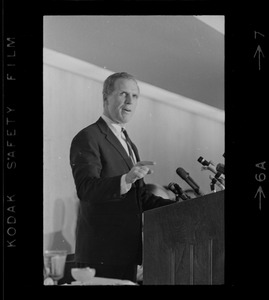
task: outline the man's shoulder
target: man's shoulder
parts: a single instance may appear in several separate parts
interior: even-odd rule
[[[83,133],[87,133],[96,132],[94,131],[98,130],[99,127],[98,126],[96,121],[95,123],[93,123],[85,127],[78,132],[78,134]]]
[[[83,128],[77,133],[75,137],[77,137],[87,135],[96,134],[97,132],[101,132],[100,131],[96,121],[95,123],[93,123]]]
[[[97,121],[87,126],[82,129],[75,135],[74,139],[76,139],[87,136],[87,137],[94,136],[96,137],[98,135],[106,128],[106,125],[102,118],[99,118]]]

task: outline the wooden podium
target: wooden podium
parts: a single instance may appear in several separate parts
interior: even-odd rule
[[[144,213],[144,250],[143,273],[143,285],[217,285],[224,284],[224,190],[214,193],[166,206],[150,210]]]

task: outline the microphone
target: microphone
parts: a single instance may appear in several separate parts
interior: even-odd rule
[[[205,168],[206,169],[207,169],[214,173],[215,174],[217,174],[217,171],[212,161],[209,161],[209,162],[202,157],[201,156],[198,158],[198,162],[200,162]]]
[[[196,182],[189,176],[189,172],[188,174],[183,168],[179,167],[178,169],[177,167],[176,173],[185,181],[186,181],[195,192],[198,196],[200,196],[204,194],[198,189],[200,189]]]
[[[212,161],[207,162],[209,161],[205,160],[201,155],[198,159],[198,163],[199,161],[202,165],[207,166],[209,166],[211,164],[213,167],[214,165]]]
[[[191,197],[184,193],[184,192],[180,186],[178,184],[171,182],[170,184],[169,182],[168,189],[170,190],[177,196],[179,196],[182,200],[186,200],[191,199],[189,198]]]
[[[224,175],[223,173],[218,171],[214,165],[213,162],[209,161],[209,162],[204,159],[204,158],[200,156],[198,159],[198,163],[199,162],[203,165],[202,170],[209,170],[213,173],[215,174],[215,178],[222,184],[224,184]],[[219,163],[218,165],[220,165]]]
[[[214,177],[211,175],[209,175],[209,178],[212,180],[211,183],[213,187],[215,184],[222,190],[225,190],[225,186],[220,182],[217,180],[216,176]],[[212,191],[212,188],[211,189]]]
[[[217,173],[214,177],[221,185],[225,186],[225,180],[224,175],[221,174],[223,173],[218,172]]]
[[[216,166],[217,173],[218,172],[222,174],[225,174],[225,165],[220,163]]]

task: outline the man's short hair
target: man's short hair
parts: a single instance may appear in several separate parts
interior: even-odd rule
[[[119,79],[127,79],[134,80],[138,86],[137,82],[134,76],[128,73],[124,72],[117,72],[119,73],[115,73],[106,78],[103,85],[103,100],[114,91],[115,86],[114,85],[116,80]]]

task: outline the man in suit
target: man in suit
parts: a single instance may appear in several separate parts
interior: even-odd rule
[[[137,148],[123,131],[135,112],[139,96],[139,87],[134,77],[126,72],[112,74],[105,80],[103,88],[103,114],[96,122],[81,130],[74,138],[71,144],[70,155],[70,162],[80,204],[77,223],[75,258],[78,267],[88,267],[96,269],[96,277],[104,277],[136,281],[137,265],[142,264],[142,211],[174,203],[174,201],[155,196],[147,191],[143,178],[152,172],[149,167],[153,162],[140,160]]]

